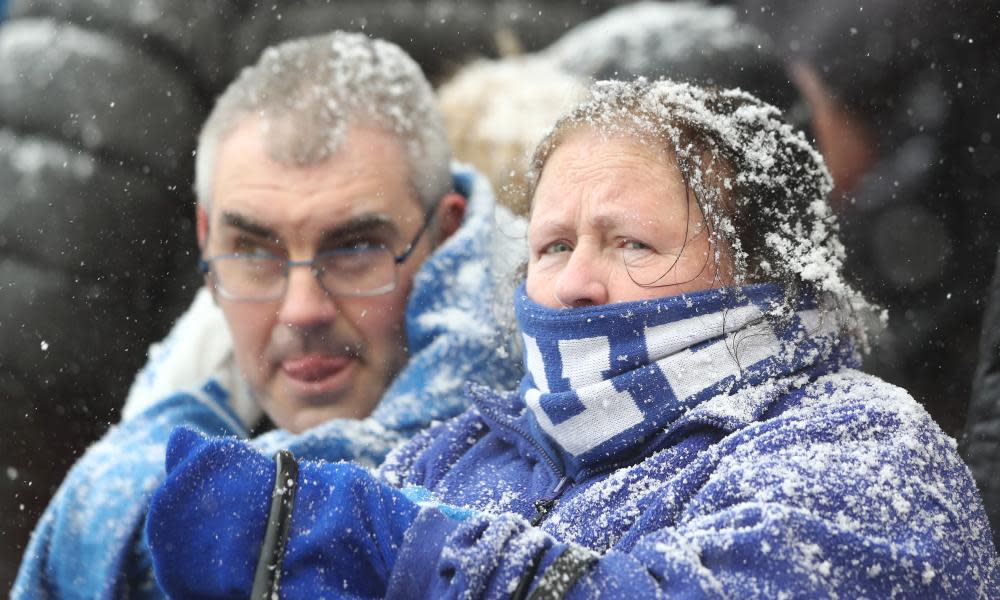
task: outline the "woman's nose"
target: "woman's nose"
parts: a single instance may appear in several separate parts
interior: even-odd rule
[[[585,248],[579,247],[574,249],[564,267],[557,276],[554,289],[556,300],[563,306],[572,308],[585,306],[606,304],[608,300],[607,277],[607,269],[603,267],[600,257],[597,253]]]

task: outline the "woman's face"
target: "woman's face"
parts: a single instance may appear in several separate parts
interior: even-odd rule
[[[606,137],[584,128],[569,135],[548,159],[535,192],[528,234],[529,254],[526,288],[531,300],[553,308],[586,306],[657,298],[715,287],[729,282],[728,258],[721,261],[721,273],[716,264],[715,249],[696,199],[687,189],[671,156],[623,137]]]

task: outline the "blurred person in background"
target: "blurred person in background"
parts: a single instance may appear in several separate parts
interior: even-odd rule
[[[874,372],[911,390],[949,434],[958,435],[964,425],[986,291],[1000,237],[1000,183],[1000,112],[995,101],[1000,91],[993,58],[1000,42],[1000,8],[983,3],[882,0],[859,2],[812,0],[805,2],[745,0],[735,2],[743,19],[770,33],[791,65],[792,76],[811,106],[814,135],[834,178],[836,189],[830,201],[842,219],[845,244],[852,249],[851,266],[866,293],[889,310],[889,325],[866,364]]]
[[[826,201],[832,182],[818,152],[775,109],[744,92],[661,82],[599,82],[588,99],[559,121],[534,154],[526,278],[513,296],[526,373],[519,390],[500,394],[478,386],[467,389],[474,408],[414,439],[388,458],[376,476],[354,465],[298,461],[286,452],[274,460],[235,440],[210,440],[191,430],[177,430],[167,450],[168,478],[151,503],[147,528],[158,581],[175,597],[538,598],[752,598],[883,597],[993,598],[1000,594],[1000,568],[974,482],[950,439],[906,391],[855,369],[865,348],[870,306],[846,278],[836,218]],[[212,564],[212,578],[198,571]]]
[[[586,79],[568,72],[538,54],[505,57],[497,60],[480,59],[464,66],[438,88],[439,102],[450,144],[457,159],[468,162],[490,179],[496,192],[498,201],[519,215],[527,215],[523,190],[530,154],[558,116],[582,97],[586,89]]]
[[[494,209],[488,185],[470,171],[450,168],[450,153],[433,93],[418,65],[395,45],[360,34],[337,32],[269,48],[224,91],[201,131],[196,164],[197,230],[206,285],[139,375],[126,403],[123,420],[76,463],[35,529],[13,591],[13,597],[159,597],[141,530],[149,495],[161,479],[164,444],[172,428],[183,424],[209,435],[248,437],[262,450],[291,447],[298,455],[378,465],[390,448],[437,420],[456,414],[466,407],[458,388],[468,379],[499,388],[515,385],[519,372],[503,360],[490,306],[490,265],[486,258]]]
[[[741,20],[739,12],[730,6],[713,6],[700,1],[648,2],[628,3],[570,29],[536,55],[575,75],[597,80],[611,79],[628,81],[641,76],[651,80],[664,77],[711,87],[743,89],[781,109],[792,123],[801,128],[808,127],[808,112],[806,103],[789,79],[783,56],[778,50],[771,36],[756,26]]]

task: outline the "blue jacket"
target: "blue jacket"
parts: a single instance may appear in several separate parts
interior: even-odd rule
[[[747,376],[700,394],[641,436],[642,423],[600,445],[571,452],[540,425],[536,412],[523,399],[533,384],[528,374],[520,394],[471,388],[474,407],[462,416],[424,433],[391,455],[379,473],[395,486],[424,486],[440,501],[473,509],[480,514],[459,522],[437,510],[423,509],[406,531],[387,586],[389,598],[508,598],[523,580],[531,591],[544,580],[549,589],[568,588],[568,598],[1000,598],[998,562],[979,494],[951,439],[904,390],[852,369],[851,352],[817,351],[803,342],[794,351],[794,365],[759,382]],[[701,368],[719,370],[722,353]],[[528,348],[528,372],[540,377],[542,369],[533,369]],[[681,375],[698,378],[698,369],[687,369]],[[695,356],[705,345],[691,346]]]
[[[160,583],[180,597],[244,598],[249,594],[269,514],[269,496],[283,501],[295,489],[285,555],[263,557],[281,562],[281,597],[523,598],[543,589],[541,598],[1000,598],[997,558],[977,491],[951,440],[905,391],[852,369],[855,358],[836,320],[804,299],[793,315],[764,319],[781,301],[781,291],[764,284],[739,291],[712,290],[648,301],[560,310],[537,306],[519,292],[518,317],[524,339],[526,374],[517,393],[497,393],[481,386],[470,387],[473,409],[415,438],[383,463],[380,482],[354,465],[300,460],[297,477],[277,478],[275,461],[234,440],[208,440],[188,430],[176,433],[168,451],[169,476],[154,498],[146,526]]]
[[[368,465],[379,465],[389,450],[432,423],[460,413],[468,406],[459,389],[468,378],[488,386],[510,389],[521,377],[520,369],[498,346],[496,324],[492,309],[491,236],[495,206],[487,183],[468,171],[456,171],[456,185],[470,200],[464,225],[428,259],[417,274],[407,309],[407,331],[411,356],[406,368],[398,375],[371,416],[363,420],[334,420],[297,436],[278,430],[256,437],[251,443],[266,454],[285,446],[304,458],[356,461]],[[237,392],[222,379],[210,378],[195,389],[170,395],[120,423],[89,449],[69,473],[38,524],[27,549],[12,594],[13,598],[84,598],[163,597],[153,579],[142,527],[151,493],[164,478],[164,449],[171,430],[183,424],[206,434],[247,437],[248,430],[231,400]],[[445,359],[461,354],[463,361]]]

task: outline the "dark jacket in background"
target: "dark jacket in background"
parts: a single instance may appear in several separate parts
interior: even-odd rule
[[[736,2],[746,19],[772,35],[788,60],[812,64],[833,94],[869,128],[878,160],[841,204],[842,231],[849,258],[848,270],[856,275],[867,296],[890,309],[889,327],[865,368],[911,391],[949,434],[957,435],[962,431],[976,357],[983,302],[991,273],[993,257],[1000,240],[1000,118],[1000,78],[995,76],[995,60],[1000,44],[1000,7],[983,2],[908,0],[741,0]]]
[[[162,8],[158,19],[134,9],[126,2],[13,1],[0,31],[0,329],[0,394],[5,434],[0,447],[0,588],[10,584],[31,526],[74,458],[112,422],[150,342],[160,337],[194,289],[190,189],[193,145],[210,96],[223,76],[221,38],[207,32],[221,29],[225,14],[212,3],[145,2],[141,6]],[[207,65],[196,73],[195,63]]]
[[[979,361],[976,371],[963,444],[964,453],[982,494],[987,513],[993,527],[995,544],[1000,538],[996,533],[1000,527],[1000,255],[997,264],[984,316]]]

